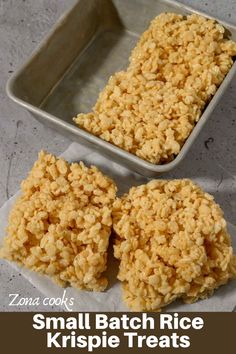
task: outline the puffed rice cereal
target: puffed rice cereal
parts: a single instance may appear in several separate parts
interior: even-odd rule
[[[232,57],[236,55],[236,43],[226,38],[225,29],[215,21],[196,14],[185,16],[169,13],[163,13],[155,18],[148,29],[141,37],[130,58],[130,63],[126,71],[118,72],[111,77],[107,85],[101,93],[92,111],[87,114],[81,113],[74,120],[80,127],[105,140],[143,159],[156,164],[163,164],[173,160],[180,150],[199,119],[204,108],[214,94],[233,64]]]
[[[111,209],[116,193],[116,187],[113,181],[104,175],[94,166],[88,168],[82,162],[69,164],[65,161],[42,151],[27,178],[21,183],[21,195],[14,206],[9,216],[9,221],[3,247],[0,252],[2,257],[37,272],[46,274],[61,286],[69,285],[76,288],[97,291],[103,291],[107,285],[107,280],[102,274],[106,269],[107,251],[112,224]]]
[[[236,257],[233,253],[230,236],[227,231],[226,222],[223,217],[223,212],[215,202],[212,196],[202,191],[199,186],[187,179],[170,181],[154,180],[145,185],[131,188],[129,192],[121,198],[116,200],[113,207],[113,226],[116,236],[114,248],[114,255],[120,262],[118,278],[123,284],[123,294],[125,302],[134,311],[146,311],[158,310],[178,298],[187,303],[191,303],[199,299],[203,299],[212,294],[214,290],[232,278],[236,276]]]

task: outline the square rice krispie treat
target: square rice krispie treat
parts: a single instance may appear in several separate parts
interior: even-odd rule
[[[150,26],[143,34],[132,52],[128,68],[113,75],[99,97],[96,104],[90,113],[81,113],[74,120],[78,126],[107,141],[143,159],[156,164],[162,164],[167,163],[176,157],[199,119],[206,105],[214,94],[233,64],[233,56],[236,56],[236,43],[228,39],[224,27],[215,21],[196,14],[186,16],[170,13],[162,13],[151,22]]]
[[[223,213],[210,194],[205,193],[195,184],[188,179],[170,181],[154,180],[147,184],[131,188],[129,192],[114,203],[113,212],[113,226],[116,236],[114,251],[115,257],[120,260],[118,279],[122,281],[125,301],[132,310],[139,311],[148,311],[157,310],[178,298],[190,303],[199,299],[203,299],[212,294],[214,290],[232,278],[236,276],[236,257],[233,253],[230,236],[227,231],[226,222],[223,217]]]
[[[63,160],[42,151],[27,178],[21,183],[21,195],[14,206],[9,216],[9,222],[5,239],[0,253],[3,258],[13,261],[34,271],[46,274],[62,286],[69,285],[75,288],[98,291],[104,290],[107,285],[107,279],[101,274],[106,270],[107,252],[112,225],[111,210],[116,194],[116,186],[114,182],[103,174],[95,167],[86,167],[82,162],[70,164]]]

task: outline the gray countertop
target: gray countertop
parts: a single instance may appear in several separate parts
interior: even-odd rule
[[[36,159],[39,150],[44,149],[56,154],[62,153],[69,145],[70,141],[57,133],[45,127],[32,118],[29,114],[8,99],[5,92],[6,81],[14,71],[29,55],[63,12],[73,4],[76,0],[0,0],[0,121],[0,206],[19,189],[20,182],[24,178]],[[175,171],[168,174],[168,178],[192,177],[203,176],[209,186],[208,191],[214,194],[216,200],[223,208],[227,220],[235,225],[236,204],[236,77],[211,117],[185,160]],[[62,310],[55,307],[9,307],[9,293],[17,293],[25,297],[41,297],[40,292],[4,261],[0,261],[0,311],[45,311]],[[231,0],[202,0],[198,1],[188,0],[181,1],[236,25],[236,0]]]

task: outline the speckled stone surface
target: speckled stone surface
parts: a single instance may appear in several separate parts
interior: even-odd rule
[[[31,53],[62,13],[73,4],[76,0],[0,0],[0,121],[0,206],[19,189],[19,183],[26,175],[36,158],[39,150],[44,149],[56,154],[63,152],[69,146],[70,141],[62,136],[38,123],[26,112],[8,99],[5,92],[6,81],[14,71]],[[194,177],[198,176],[204,177],[209,192],[213,194],[224,210],[226,219],[235,225],[236,205],[236,77],[203,130],[184,162],[173,172],[165,176],[171,178]],[[5,262],[0,261],[0,311],[50,311],[61,310],[61,308],[40,306],[9,307],[9,293],[18,293],[23,297],[43,297],[32,285],[16,272]],[[229,22],[236,23],[236,0],[230,0],[200,1],[186,0],[181,1]]]

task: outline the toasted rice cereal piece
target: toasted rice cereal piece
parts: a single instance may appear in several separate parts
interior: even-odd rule
[[[154,180],[147,184],[131,188],[129,192],[121,198],[116,200],[113,206],[113,226],[116,236],[114,248],[114,255],[120,262],[118,278],[123,284],[123,293],[125,302],[134,311],[146,311],[158,310],[180,297],[184,302],[191,303],[199,299],[203,299],[212,294],[214,290],[232,278],[236,276],[236,257],[233,253],[230,237],[228,233],[222,211],[211,195],[205,193],[189,179],[169,181]]]
[[[236,55],[236,43],[225,38],[225,29],[214,21],[195,14],[186,16],[169,13],[163,13],[155,18],[148,29],[143,34],[132,52],[127,70],[116,73],[110,79],[107,85],[101,93],[91,113],[78,115],[74,120],[80,127],[105,140],[143,159],[156,164],[162,164],[173,160],[180,150],[199,119],[204,108],[214,94],[233,64],[232,57]]]
[[[94,166],[88,168],[82,162],[69,164],[65,161],[42,151],[27,178],[21,184],[21,195],[15,204],[9,216],[9,221],[4,244],[0,251],[0,257],[13,261],[34,271],[48,275],[61,286],[70,285],[75,288],[98,291],[104,290],[107,285],[107,279],[101,274],[106,270],[107,252],[112,223],[111,209],[116,193],[116,187],[113,181],[104,175]]]

